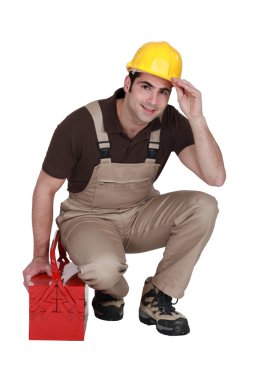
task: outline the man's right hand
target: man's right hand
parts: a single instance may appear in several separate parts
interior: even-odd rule
[[[35,257],[31,262],[25,269],[23,272],[24,284],[24,285],[28,291],[31,280],[32,277],[38,274],[43,273],[47,273],[47,275],[51,277],[52,276],[51,267],[49,264],[48,259],[47,257]]]
[[[66,180],[52,177],[42,170],[41,170],[34,190],[33,197],[32,218],[34,242],[34,249],[33,251],[34,257],[30,264],[25,269],[23,272],[24,282],[24,286],[28,289],[32,277],[41,273],[47,273],[51,278],[52,274],[48,259],[49,245],[53,216],[53,206],[55,194]]]

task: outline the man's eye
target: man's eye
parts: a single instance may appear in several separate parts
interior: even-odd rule
[[[150,89],[150,86],[149,86],[145,84],[141,86],[143,87],[142,88],[146,90]]]
[[[161,95],[169,96],[170,92],[165,90],[162,90],[160,91]]]

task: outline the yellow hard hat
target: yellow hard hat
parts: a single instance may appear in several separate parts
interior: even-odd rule
[[[162,41],[160,42],[150,42],[146,43],[139,48],[131,61],[126,66],[128,71],[133,71],[133,70],[146,72],[171,81],[171,77],[180,78],[182,70],[182,59],[180,53],[175,49],[167,42]]]

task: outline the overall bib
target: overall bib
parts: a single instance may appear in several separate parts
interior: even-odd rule
[[[91,287],[119,298],[125,296],[128,291],[128,286],[123,275],[127,268],[125,253],[147,251],[166,246],[163,258],[159,264],[152,283],[166,293],[177,298],[182,297],[191,275],[193,268],[213,229],[217,213],[217,205],[214,198],[204,193],[188,191],[182,191],[161,195],[153,186],[159,166],[155,161],[160,141],[160,130],[151,132],[147,155],[145,162],[133,164],[111,162],[110,153],[110,144],[108,136],[104,129],[102,113],[98,102],[93,102],[86,106],[94,120],[100,154],[100,164],[95,167],[88,185],[82,192],[69,194],[69,198],[62,203],[60,213],[57,219],[57,223],[60,229],[62,242],[72,259],[79,267],[79,277]]]

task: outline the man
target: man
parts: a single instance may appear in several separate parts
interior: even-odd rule
[[[116,321],[123,317],[124,298],[128,291],[128,285],[123,275],[127,268],[125,253],[140,252],[165,247],[164,255],[153,276],[145,280],[139,311],[140,321],[148,325],[155,325],[160,333],[168,335],[184,335],[190,331],[186,317],[175,310],[173,298],[181,299],[188,284],[194,267],[213,230],[218,210],[216,200],[208,194],[192,191],[180,191],[161,195],[152,185],[161,172],[171,152],[175,152],[183,164],[209,185],[220,186],[225,182],[225,171],[221,152],[208,127],[202,112],[201,93],[188,81],[180,79],[182,67],[180,54],[166,42],[148,42],[141,47],[127,66],[129,74],[125,79],[123,89],[118,89],[112,97],[89,104],[70,114],[56,129],[48,150],[34,191],[33,205],[34,258],[24,271],[24,280],[27,287],[32,276],[41,272],[50,273],[48,254],[50,235],[52,224],[54,195],[68,177],[69,198],[61,204],[61,212],[57,219],[62,242],[79,271],[79,277],[96,291],[92,303],[96,317],[105,320]],[[179,105],[186,118],[168,103],[173,86],[176,90]]]

